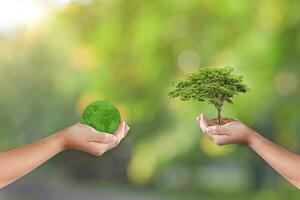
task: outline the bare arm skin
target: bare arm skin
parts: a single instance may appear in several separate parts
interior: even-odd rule
[[[202,130],[212,141],[218,145],[223,145],[237,143],[244,144],[248,146],[252,149],[274,169],[293,185],[300,189],[300,156],[292,152],[273,143],[259,134],[253,130],[249,128],[239,121],[227,123],[227,124],[219,126],[207,126],[207,119],[202,115],[197,118],[197,121]]]
[[[30,144],[2,152],[0,152],[0,189],[18,179],[31,171],[55,155],[67,149],[73,149],[83,151],[92,154],[96,156],[100,156],[107,151],[117,146],[121,140],[125,137],[129,129],[125,122],[122,122],[114,134],[103,133],[96,130],[89,126],[78,123],[68,128],[58,132],[50,136]]]

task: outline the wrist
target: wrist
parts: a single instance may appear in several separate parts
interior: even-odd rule
[[[260,135],[256,132],[252,130],[250,130],[249,135],[247,142],[247,145],[251,148],[253,148],[257,142],[260,138]]]
[[[65,138],[65,130],[61,130],[63,131],[60,131],[52,135],[53,139],[53,142],[59,152],[64,151],[66,149]]]

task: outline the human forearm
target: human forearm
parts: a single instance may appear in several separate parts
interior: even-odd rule
[[[197,120],[202,130],[212,141],[218,145],[235,144],[246,144],[251,148],[263,159],[274,169],[286,179],[298,188],[300,189],[300,156],[280,146],[273,143],[245,125],[241,122],[237,120],[223,125],[215,126],[208,126],[208,120],[202,115],[197,118]]]
[[[62,131],[57,133],[36,142],[26,145],[13,149],[5,151],[0,153],[0,188],[5,186],[28,173],[55,155],[63,150],[64,148],[62,137]]]
[[[275,170],[285,178],[299,189],[300,189],[300,175],[299,171],[300,167],[300,156],[280,146],[275,144],[253,131],[251,131],[248,144],[251,149],[252,149],[262,158]]]
[[[129,130],[129,128],[123,120],[114,134],[100,132],[89,126],[78,123],[68,128],[58,132],[48,137],[34,143],[2,152],[0,152],[0,189],[12,182],[23,176],[55,155],[65,149],[73,149],[86,152],[96,156],[100,156],[107,151],[117,146],[124,137],[125,137]]]

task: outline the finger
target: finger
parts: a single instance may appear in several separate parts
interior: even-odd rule
[[[213,140],[213,136],[212,138],[213,135],[212,135],[205,133],[204,134],[211,140]]]
[[[114,134],[119,140],[123,138],[125,133],[126,128],[126,124],[123,120],[119,125],[118,129],[116,130]]]
[[[241,122],[239,121],[231,121],[233,122],[229,122],[224,125],[224,126],[228,126],[234,124],[241,124]]]
[[[196,120],[200,125],[200,120],[202,115],[201,113],[196,119]]]
[[[229,143],[228,140],[228,136],[226,135],[213,135],[212,138],[212,140],[215,144],[220,145],[224,145]]]
[[[200,123],[200,119],[201,115],[196,118],[197,123]]]
[[[208,123],[206,118],[202,113],[198,119],[199,124],[201,129],[202,129],[202,130],[204,133],[208,125]]]
[[[126,136],[128,133],[130,129],[130,128],[127,124],[126,126],[125,132],[124,136]]]
[[[109,145],[107,144],[100,143],[94,142],[90,142],[87,149],[87,152],[91,154],[96,156],[100,156],[106,152],[109,148]]]
[[[130,128],[125,122],[125,128],[123,134],[121,135],[120,140],[121,140],[127,135]]]
[[[105,143],[110,143],[114,141],[115,140],[115,136],[111,134],[107,133],[99,132],[98,133],[94,133],[90,135],[90,140],[88,141],[92,142]]]
[[[222,126],[209,126],[205,128],[205,132],[210,135],[227,135],[225,129],[224,131],[224,127]]]

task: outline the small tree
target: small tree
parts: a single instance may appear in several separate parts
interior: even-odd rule
[[[185,80],[173,82],[174,88],[169,92],[169,96],[173,98],[179,97],[181,100],[186,101],[191,99],[196,100],[201,102],[206,101],[209,103],[214,105],[218,112],[218,122],[219,124],[223,123],[222,115],[221,114],[222,108],[225,102],[233,103],[231,98],[239,93],[244,93],[248,91],[247,86],[243,82],[243,77],[232,74],[234,68],[230,67],[226,67],[224,68],[199,68],[198,72],[192,73],[187,75]]]

